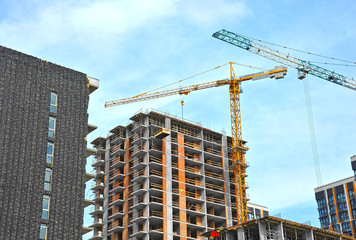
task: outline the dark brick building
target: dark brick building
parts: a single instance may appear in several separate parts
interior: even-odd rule
[[[98,81],[87,77],[85,74],[0,46],[0,239],[81,239],[82,230],[85,185],[86,145],[86,136],[88,132],[88,116],[87,111],[89,98],[89,94],[98,87]]]

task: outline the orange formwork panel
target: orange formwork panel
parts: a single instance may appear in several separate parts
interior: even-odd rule
[[[130,168],[128,161],[129,163],[130,154],[128,150],[129,148],[130,143],[130,139],[126,139],[124,143],[124,151],[125,149],[124,160],[125,163],[124,168],[124,175],[125,173],[124,181],[124,185],[125,189],[123,193],[123,198],[124,202],[123,207],[123,215],[124,213],[123,221],[123,225],[124,229],[122,233],[122,240],[127,240],[129,239],[128,230],[127,226],[129,225],[129,217],[127,213],[129,212],[129,200],[128,202],[129,196],[129,187],[128,189],[129,183],[129,170],[130,172],[129,166]]]
[[[186,199],[185,194],[186,196],[185,181],[185,170],[184,149],[184,135],[181,133],[177,133],[178,153],[178,177],[179,185],[178,183],[179,193],[179,217],[180,225],[179,223],[180,237],[181,235],[180,240],[186,240],[187,238],[187,222],[186,224],[187,216],[186,211],[183,209],[186,209]]]

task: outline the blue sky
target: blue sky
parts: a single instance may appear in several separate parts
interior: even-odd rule
[[[153,108],[177,115],[181,114],[180,96],[176,96],[123,106],[105,109],[104,102],[138,94],[232,61],[269,69],[279,64],[210,37],[213,33],[223,28],[244,35],[283,45],[355,62],[356,42],[356,2],[352,0],[335,1],[329,0],[306,1],[302,0],[269,1],[187,0],[59,1],[19,1],[1,0],[0,5],[0,44],[23,52],[85,73],[100,80],[100,89],[90,97],[89,122],[100,127],[88,137],[89,142],[98,136],[106,136],[109,130],[119,124],[125,125],[132,114],[143,108]],[[250,149],[246,157],[252,166],[248,169],[249,194],[252,202],[270,207],[271,214],[281,213],[281,217],[301,222],[312,221],[313,225],[319,226],[313,190],[316,184],[304,97],[303,82],[297,79],[295,70],[290,68],[286,78],[278,81],[268,79],[244,83],[241,99],[242,125],[243,138],[248,141]],[[355,108],[356,94],[351,90],[309,75],[311,98],[314,116],[316,136],[323,184],[352,175],[349,158],[356,153],[355,129],[356,112]],[[219,131],[223,129],[230,133],[229,103],[227,86],[193,93],[185,97],[184,117],[193,121],[202,122],[203,126]],[[227,78],[230,71],[227,67],[184,82],[176,87],[201,82]],[[356,67],[325,66],[347,76],[356,77]],[[307,60],[330,61],[290,51],[286,51],[293,55]],[[239,67],[234,67],[237,75],[252,73],[257,70]],[[92,220],[86,216],[85,222],[88,226]]]

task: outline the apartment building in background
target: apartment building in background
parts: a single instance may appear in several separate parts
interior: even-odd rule
[[[131,123],[126,126],[119,125],[111,130],[108,137],[98,137],[92,143],[97,152],[92,165],[95,169],[95,180],[92,187],[94,194],[94,207],[90,213],[94,219],[94,223],[90,227],[94,228],[94,234],[90,240],[126,240],[153,239],[157,240],[170,239],[201,239],[203,232],[220,227],[227,227],[236,224],[236,208],[235,189],[233,181],[233,172],[229,169],[232,163],[231,156],[231,137],[202,127],[198,124],[153,110],[135,114],[131,119]],[[268,216],[268,208],[258,205],[248,204],[249,218]]]
[[[70,69],[0,46],[0,184],[0,239],[82,239],[82,233],[91,229],[82,227],[84,206],[89,202],[84,200],[85,182],[91,178],[85,173],[86,159],[91,153],[86,150],[86,135],[97,127],[88,124],[88,116],[87,111],[90,94],[98,88],[98,80],[88,77],[83,73]]]
[[[356,155],[351,157],[351,164],[354,175],[350,177],[328,184],[315,188],[315,196],[317,203],[319,215],[320,223],[322,228],[356,237],[356,201],[355,194],[356,188],[355,184],[356,174]]]

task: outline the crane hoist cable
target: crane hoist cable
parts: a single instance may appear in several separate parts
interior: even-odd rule
[[[310,55],[312,55],[316,56],[333,60],[350,63],[354,64],[356,67],[356,62],[342,59],[333,57],[331,57],[319,54],[306,51],[298,49],[285,46],[277,44],[262,40],[250,37],[245,36],[243,35],[239,35],[259,42],[260,42],[276,46],[282,48],[291,50],[299,52]]]

